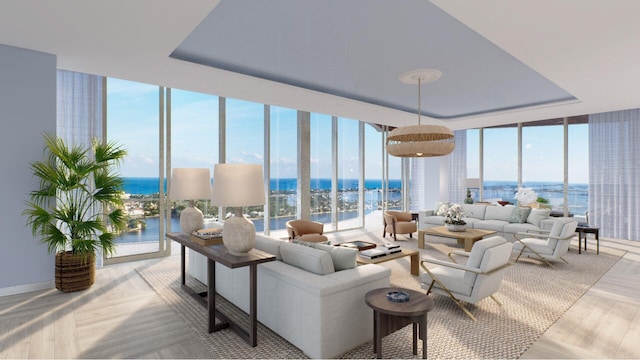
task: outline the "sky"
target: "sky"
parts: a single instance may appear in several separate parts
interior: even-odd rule
[[[123,177],[157,177],[159,170],[159,91],[157,86],[111,78],[107,79],[107,111],[108,137],[115,140],[128,150],[129,155],[119,171]],[[218,159],[218,97],[210,95],[172,89],[171,112],[171,141],[171,167],[206,167],[212,170]],[[264,163],[264,105],[235,99],[226,99],[227,155],[228,163]],[[563,182],[563,146],[562,127],[523,127],[523,180]],[[272,106],[270,110],[271,132],[271,178],[296,178],[297,150],[297,110]],[[517,181],[517,128],[484,129],[484,181]],[[331,116],[313,113],[311,117],[311,178],[331,178]],[[339,118],[338,123],[339,150],[338,178],[357,178],[359,169],[358,154],[358,121]],[[588,183],[588,128],[586,124],[570,126],[569,143],[569,183]],[[380,179],[382,168],[382,136],[373,127],[365,125],[365,179]],[[467,135],[468,177],[478,177],[478,130],[469,130]],[[390,178],[397,179],[400,173],[400,159],[390,156]]]

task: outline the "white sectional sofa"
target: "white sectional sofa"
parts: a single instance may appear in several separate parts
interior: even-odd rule
[[[529,230],[550,230],[553,224],[553,218],[550,218],[550,209],[527,208],[510,205],[505,206],[486,204],[462,204],[465,214],[463,220],[467,223],[467,227],[478,229],[491,230],[497,231],[496,235],[501,236],[514,243],[515,239],[514,234],[518,232],[525,232]],[[443,203],[435,203],[434,210],[419,211],[419,229],[423,229],[436,226],[443,226],[445,218],[443,214],[439,214],[438,211]]]
[[[365,295],[369,290],[390,286],[390,269],[378,265],[370,264],[337,271],[339,259],[332,257],[329,252],[258,234],[255,248],[276,255],[277,261],[259,264],[257,274],[257,320],[300,349],[310,358],[328,358],[335,357],[372,339],[373,335],[373,312],[365,303]],[[216,288],[218,293],[246,312],[249,308],[249,268],[230,269],[216,263]],[[189,272],[200,281],[207,285],[206,257],[190,251],[189,258]],[[358,251],[354,249],[339,248],[352,251]]]

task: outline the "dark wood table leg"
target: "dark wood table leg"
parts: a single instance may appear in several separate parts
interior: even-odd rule
[[[427,359],[427,314],[425,314],[419,325],[420,327],[420,334],[423,342],[422,345],[422,357],[423,359]]]
[[[257,265],[253,263],[250,267],[250,323],[249,340],[249,344],[253,347],[257,347]]]
[[[599,229],[596,229],[595,232],[595,236],[597,244],[597,255],[599,255]]]
[[[586,253],[587,251],[587,240],[588,232],[586,231],[584,231],[584,249]]]
[[[185,262],[185,246],[183,245],[181,245],[181,284],[184,285],[186,284],[186,279]]]
[[[579,254],[581,254],[582,244],[582,239],[583,233],[582,231],[578,231],[579,243]],[[586,243],[586,238],[585,240]],[[586,237],[586,235],[584,236]]]
[[[380,325],[381,317],[381,312],[379,311],[374,311],[374,352],[377,356],[377,358],[382,358],[381,349],[382,342],[381,335],[381,323]]]
[[[215,290],[215,263],[212,259],[207,259],[207,268],[208,290],[207,298],[208,322],[208,332],[211,333],[217,330],[215,326],[215,299],[216,295]]]
[[[412,325],[413,329],[413,355],[417,355],[417,341],[418,335],[417,337],[418,328],[418,324],[414,322]]]

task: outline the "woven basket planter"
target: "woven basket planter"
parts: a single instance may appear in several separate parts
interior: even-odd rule
[[[70,251],[65,252],[57,252],[55,262],[55,285],[58,290],[65,292],[73,292],[87,289],[92,286],[95,281],[95,255],[74,254]]]

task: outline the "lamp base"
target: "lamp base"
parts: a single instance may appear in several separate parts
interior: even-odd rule
[[[195,207],[191,206],[186,208],[181,212],[180,217],[180,226],[183,233],[190,234],[194,231],[202,229],[204,224],[203,219],[203,213]]]
[[[241,208],[236,208],[235,215],[225,220],[222,231],[224,244],[230,254],[238,256],[246,256],[250,250],[254,247],[256,242],[255,237],[255,228],[254,223],[244,217]]]

